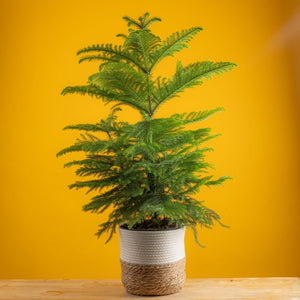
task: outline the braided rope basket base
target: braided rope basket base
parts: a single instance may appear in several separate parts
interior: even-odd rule
[[[136,295],[149,296],[166,295],[175,293],[182,289],[186,278],[185,271],[185,254],[184,243],[185,227],[179,228],[163,230],[155,230],[145,231],[131,230],[119,227],[120,245],[120,258],[122,273],[122,282],[128,293]]]
[[[185,280],[186,276],[185,271],[185,258],[175,262],[166,264],[152,265],[144,265],[128,263],[121,260],[122,276],[122,282],[128,293],[139,295],[166,295],[176,293],[180,291],[184,285]]]

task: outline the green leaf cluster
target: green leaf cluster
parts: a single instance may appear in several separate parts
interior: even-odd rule
[[[235,64],[230,62],[219,62],[203,61],[183,66],[181,62],[177,62],[175,74],[170,78],[153,77],[153,70],[164,58],[169,57],[186,48],[195,35],[203,29],[196,27],[173,33],[164,42],[150,31],[149,25],[161,21],[158,17],[151,18],[148,12],[136,20],[127,16],[123,18],[128,24],[128,34],[119,34],[124,40],[122,45],[100,44],[78,50],[79,62],[100,60],[98,72],[90,76],[86,85],[68,86],[62,91],[63,95],[76,93],[100,98],[106,103],[113,103],[111,114],[96,124],[76,124],[64,128],[83,132],[74,144],[60,151],[57,156],[72,152],[83,152],[85,156],[82,160],[71,161],[64,166],[68,167],[76,166],[76,175],[89,178],[70,184],[70,188],[86,188],[88,192],[96,192],[89,203],[83,206],[83,210],[95,213],[102,213],[111,207],[108,219],[99,226],[98,236],[105,232],[110,233],[108,241],[116,231],[118,225],[125,223],[131,228],[151,223],[155,224],[166,223],[180,227],[184,225],[194,230],[197,242],[196,227],[199,224],[210,229],[216,222],[221,224],[219,215],[194,197],[203,186],[209,187],[219,185],[231,177],[225,176],[215,179],[210,174],[213,165],[205,161],[205,153],[212,150],[203,144],[219,135],[211,134],[211,128],[188,129],[189,124],[197,123],[224,109],[220,108],[204,111],[176,114],[163,118],[154,118],[155,114],[162,104],[175,97],[188,88],[203,84],[205,80],[232,70]],[[134,124],[118,121],[116,114],[124,104],[138,111],[142,120]],[[100,133],[106,133],[106,138],[101,137]]]

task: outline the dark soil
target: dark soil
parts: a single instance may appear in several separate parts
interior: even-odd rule
[[[168,224],[170,222],[166,219],[159,220],[148,219],[150,220],[145,220],[141,223],[135,223],[131,229],[132,230],[140,230],[144,231],[149,230],[162,230],[179,228],[179,226],[176,226],[176,223]],[[129,229],[127,224],[124,224],[120,226],[122,227],[120,228]]]

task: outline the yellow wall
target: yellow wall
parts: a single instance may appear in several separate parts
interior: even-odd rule
[[[210,144],[216,150],[207,157],[217,166],[217,175],[230,175],[235,178],[224,187],[203,191],[198,197],[222,215],[224,223],[230,225],[230,229],[217,227],[213,230],[200,230],[199,239],[207,248],[199,248],[193,241],[192,233],[188,232],[186,242],[188,277],[293,276],[300,276],[300,254],[299,124],[299,104],[295,96],[290,56],[287,49],[269,52],[266,48],[268,41],[288,16],[283,0],[213,1],[188,0],[184,1],[157,0],[149,1],[125,0],[103,1],[72,1],[9,0],[1,2],[1,91],[1,127],[0,278],[120,278],[118,236],[105,246],[104,238],[99,240],[93,235],[103,217],[82,212],[80,207],[89,200],[83,191],[68,190],[67,185],[75,180],[72,169],[63,169],[63,163],[74,157],[56,159],[55,154],[74,140],[77,133],[61,131],[64,125],[96,121],[106,116],[108,109],[99,100],[78,96],[60,96],[60,92],[65,86],[85,83],[88,75],[97,71],[97,62],[78,65],[75,53],[80,48],[95,43],[120,41],[114,35],[127,29],[121,17],[126,14],[135,17],[147,11],[162,18],[163,22],[151,26],[154,31],[164,37],[177,30],[199,25],[205,28],[191,44],[191,48],[176,56],[185,63],[206,59],[238,62],[239,67],[222,78],[216,78],[170,102],[160,110],[160,116],[185,111],[193,111],[224,106],[226,110],[202,124],[224,134]],[[169,60],[160,68],[163,74],[173,73],[175,60]],[[138,116],[132,111],[127,110],[120,115],[124,119],[137,120]]]

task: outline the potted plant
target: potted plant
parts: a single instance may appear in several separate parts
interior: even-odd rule
[[[110,115],[96,124],[80,124],[68,126],[63,129],[75,129],[84,132],[74,144],[60,151],[57,156],[72,152],[80,151],[85,154],[85,158],[66,163],[64,167],[77,166],[76,174],[90,179],[71,184],[69,188],[87,188],[89,192],[96,192],[89,203],[83,206],[83,210],[95,213],[101,213],[111,208],[108,219],[98,227],[97,237],[109,232],[107,243],[119,228],[122,275],[122,282],[129,293],[141,295],[163,295],[177,292],[182,288],[185,278],[185,262],[184,239],[185,227],[193,230],[197,241],[196,225],[211,227],[216,222],[221,224],[219,215],[194,198],[202,186],[209,187],[219,185],[231,177],[225,176],[215,179],[207,171],[214,166],[205,161],[205,153],[212,150],[202,144],[218,135],[210,133],[211,128],[188,129],[189,124],[197,123],[222,110],[221,108],[196,112],[175,114],[161,118],[155,118],[156,113],[162,104],[177,96],[186,89],[202,84],[204,79],[208,79],[233,69],[235,63],[203,61],[183,66],[181,62],[177,61],[175,73],[170,79],[158,77],[154,78],[153,71],[162,60],[185,48],[189,42],[203,28],[195,27],[174,33],[163,41],[149,30],[149,26],[153,23],[161,20],[157,17],[151,18],[147,12],[136,20],[127,16],[123,18],[128,24],[128,34],[119,34],[124,40],[123,45],[115,46],[109,44],[93,45],[78,51],[80,61],[100,61],[99,71],[89,77],[86,85],[66,87],[62,92],[63,95],[76,93],[100,98],[106,103],[113,103]],[[132,107],[140,114],[141,120],[136,123],[118,121],[117,114],[123,105]]]

